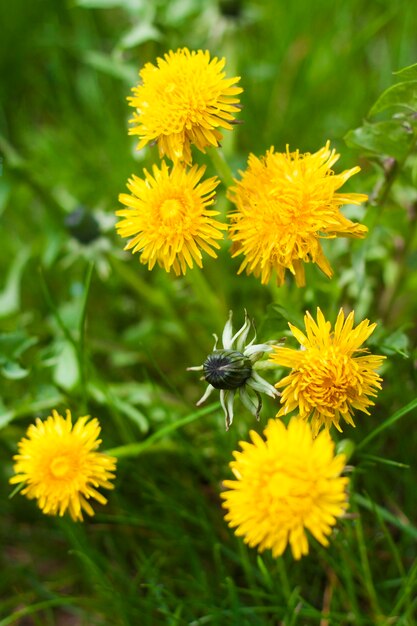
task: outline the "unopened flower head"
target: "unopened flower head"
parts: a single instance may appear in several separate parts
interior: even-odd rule
[[[152,175],[145,169],[143,179],[133,175],[127,185],[131,195],[121,194],[118,199],[129,208],[115,212],[123,219],[116,224],[116,228],[121,237],[131,237],[125,249],[141,252],[140,261],[152,269],[156,263],[169,272],[172,268],[176,274],[185,274],[187,267],[192,268],[194,262],[202,268],[202,250],[212,257],[217,258],[213,248],[219,249],[218,240],[223,238],[222,231],[228,227],[214,219],[219,213],[209,207],[214,203],[215,189],[220,181],[215,177],[201,181],[206,168],[194,165],[190,170],[179,164],[170,169],[163,160],[160,168],[154,165]]]
[[[301,418],[311,418],[312,430],[315,436],[323,425],[327,430],[333,425],[341,432],[340,419],[355,427],[352,415],[356,409],[369,415],[368,408],[374,404],[370,398],[376,396],[382,381],[376,370],[381,366],[384,356],[369,354],[368,350],[361,347],[375,329],[376,323],[372,324],[366,319],[354,328],[354,314],[353,310],[346,318],[341,308],[333,332],[330,322],[326,321],[320,309],[317,308],[317,323],[308,311],[304,316],[306,334],[289,323],[291,331],[301,346],[299,350],[281,347],[276,347],[269,358],[276,364],[291,368],[291,372],[275,386],[283,390],[281,400],[283,406],[277,416],[288,414],[294,410],[298,411]]]
[[[309,551],[307,531],[324,546],[329,546],[328,538],[336,521],[347,509],[346,487],[349,479],[340,476],[345,464],[345,455],[334,455],[334,445],[327,431],[323,432],[314,440],[309,423],[294,417],[287,428],[281,420],[270,420],[264,432],[265,440],[254,431],[250,431],[251,443],[241,442],[242,451],[233,452],[235,459],[230,465],[236,480],[224,480],[224,486],[229,490],[222,494],[227,512],[225,518],[237,536],[243,536],[245,542],[251,547],[257,547],[260,552],[266,549],[271,549],[274,557],[280,557],[289,543],[294,558],[299,559]]]
[[[256,331],[252,340],[246,345],[247,337],[253,325],[245,310],[245,320],[243,325],[234,335],[232,323],[233,312],[230,311],[229,318],[223,330],[222,339],[223,349],[217,349],[218,338],[215,334],[215,342],[213,350],[201,366],[187,368],[188,370],[203,371],[205,380],[208,384],[206,391],[197,403],[199,407],[210,395],[214,389],[220,389],[220,401],[225,415],[226,431],[230,426],[233,420],[234,411],[233,407],[235,394],[239,392],[240,399],[246,408],[258,419],[262,405],[261,392],[273,398],[279,397],[279,392],[256,372],[252,366],[265,354],[273,350],[274,341],[255,345]]]
[[[341,214],[340,209],[345,204],[359,204],[367,200],[367,195],[354,193],[337,193],[338,189],[353,175],[361,170],[358,166],[336,175],[331,168],[339,157],[328,143],[315,154],[295,152],[290,153],[288,146],[286,153],[276,153],[273,147],[260,159],[251,154],[248,161],[248,168],[241,174],[242,178],[229,191],[229,198],[237,207],[231,214],[230,236],[233,241],[233,256],[244,255],[239,272],[245,271],[261,278],[262,284],[267,284],[275,270],[278,286],[283,284],[287,268],[294,276],[298,286],[305,286],[304,263],[315,262],[328,277],[332,276],[332,269],[322,250],[320,240],[338,237],[364,238],[367,227],[352,222]]]
[[[96,489],[100,487],[112,490],[111,480],[115,478],[116,458],[96,451],[100,444],[100,427],[96,418],[90,420],[89,416],[80,417],[73,426],[70,411],[66,411],[66,419],[53,409],[52,415],[42,422],[38,417],[35,424],[30,425],[25,437],[18,444],[19,453],[14,456],[14,474],[9,483],[23,485],[21,493],[30,499],[36,499],[39,507],[45,514],[62,516],[68,511],[73,521],[83,521],[83,511],[92,516],[94,512],[90,501],[95,500],[104,505],[108,500]]]
[[[240,77],[226,78],[224,70],[225,59],[210,58],[210,52],[199,50],[190,52],[186,47],[175,52],[171,51],[157,59],[157,66],[148,62],[140,72],[141,83],[132,90],[134,95],[128,99],[130,105],[136,109],[131,121],[134,125],[129,134],[138,135],[140,139],[138,146],[140,150],[150,142],[158,143],[160,157],[166,156],[175,162],[180,161],[190,164],[192,160],[190,144],[194,144],[198,149],[204,152],[206,147],[219,145],[222,135],[219,129],[232,129],[239,103],[237,96],[243,90],[235,85]]]

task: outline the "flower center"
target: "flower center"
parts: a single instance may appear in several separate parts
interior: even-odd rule
[[[303,393],[314,407],[329,407],[333,409],[344,409],[347,402],[352,401],[361,391],[361,382],[355,361],[347,355],[341,353],[337,346],[332,346],[326,349],[310,350],[305,366],[300,372],[301,376],[300,382]]]
[[[307,474],[303,476],[301,471],[290,472],[286,471],[279,471],[271,475],[269,480],[266,485],[266,499],[269,503],[268,507],[271,514],[282,516],[285,511],[288,515],[288,525],[293,526],[303,521],[304,519],[315,506],[316,484]]]
[[[164,200],[160,206],[160,212],[161,218],[163,222],[172,224],[182,216],[183,208],[182,204],[178,198],[169,198]]]
[[[54,458],[50,465],[50,470],[53,476],[58,479],[67,477],[70,473],[72,469],[72,465],[67,455],[62,455]]]

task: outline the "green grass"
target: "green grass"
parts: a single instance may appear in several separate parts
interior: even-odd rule
[[[411,626],[417,623],[416,394],[416,155],[412,153],[383,200],[354,214],[371,228],[367,240],[325,246],[336,274],[330,282],[314,267],[307,267],[307,288],[298,290],[290,280],[284,287],[263,286],[253,277],[237,276],[238,261],[231,259],[226,245],[216,261],[206,259],[203,273],[195,269],[179,280],[157,268],[152,273],[126,252],[113,227],[118,194],[124,191],[127,178],[157,160],[156,147],[134,155],[134,142],[127,135],[127,96],[141,66],[167,50],[186,45],[227,57],[228,74],[242,76],[242,123],[224,139],[223,152],[234,173],[245,165],[248,153],[262,154],[269,146],[315,151],[329,139],[341,153],[338,171],[361,163],[362,169],[348,189],[370,194],[383,177],[382,167],[342,141],[347,131],[360,126],[380,93],[394,82],[392,72],[417,61],[417,14],[411,1],[263,2],[177,0],[168,2],[82,0],[71,2],[36,1],[0,3],[3,46],[1,55],[0,114],[2,166],[0,201],[2,244],[0,251],[0,433],[2,496],[0,500],[0,624],[51,626],[224,626]],[[356,415],[357,429],[346,428],[342,436],[355,442],[349,515],[337,525],[328,550],[312,542],[309,556],[295,563],[288,552],[280,559],[248,549],[225,525],[219,494],[232,452],[252,427],[260,432],[277,407],[265,400],[260,424],[237,406],[234,426],[226,433],[217,398],[197,413],[194,404],[205,388],[187,367],[200,364],[212,347],[212,332],[220,333],[231,307],[239,325],[245,307],[256,320],[261,340],[282,336],[289,321],[298,324],[305,310],[318,306],[333,320],[341,305],[379,324],[368,347],[388,357],[383,371],[384,385],[370,416]],[[100,418],[104,449],[123,448],[109,504],[84,524],[43,516],[33,503],[18,495],[8,499],[13,453],[33,418],[69,407],[76,416],[87,412]],[[80,205],[99,222],[101,236],[88,244],[80,243],[66,223],[69,214]],[[196,158],[214,174],[216,165],[201,154]],[[219,191],[218,207],[226,211],[225,188]]]

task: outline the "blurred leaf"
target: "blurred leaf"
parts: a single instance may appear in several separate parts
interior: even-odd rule
[[[24,331],[17,331],[15,332],[0,334],[0,360],[2,356],[12,360],[20,356],[25,351],[38,342],[37,338],[28,336]]]
[[[114,396],[112,399],[115,407],[126,416],[132,420],[139,428],[143,433],[147,432],[149,428],[148,420],[144,414],[131,404]]]
[[[413,140],[413,134],[408,131],[400,121],[396,120],[390,120],[381,122],[372,123],[365,121],[363,126],[348,132],[344,137],[346,144],[350,147],[363,149],[374,154],[394,157],[398,160],[402,160],[407,153]]]
[[[398,354],[406,358],[410,358],[409,338],[404,332],[400,330],[396,330],[390,335],[380,344],[381,350],[383,350],[385,354],[389,355]]]
[[[303,319],[295,309],[289,310],[285,307],[276,303],[273,303],[267,306],[267,313],[262,322],[259,329],[259,333],[262,337],[263,340],[279,340],[283,332],[289,332],[288,321],[300,327],[303,327]]]
[[[10,410],[0,411],[0,429],[4,428],[7,425],[11,422],[14,416],[14,412]]]
[[[4,289],[0,293],[0,319],[18,311],[20,307],[20,292],[22,273],[30,255],[29,251],[24,247],[15,258],[7,276]]]
[[[417,189],[417,158],[414,157],[413,160],[410,156],[409,162],[411,162],[411,177],[412,183]]]
[[[120,47],[126,49],[134,47],[148,41],[159,41],[161,38],[161,34],[156,27],[154,27],[151,23],[141,22],[135,26],[123,36],[120,42]]]
[[[134,422],[139,428],[145,434],[149,429],[149,424],[146,416],[130,402],[120,398],[119,389],[119,385],[107,386],[104,390],[101,386],[90,381],[88,385],[88,391],[95,401],[103,405],[112,404],[114,408],[122,413]]]
[[[1,216],[6,207],[11,191],[11,186],[8,182],[4,181],[2,181],[0,187],[0,214]],[[2,166],[2,158],[0,155],[0,177],[2,174],[1,170]]]
[[[29,374],[29,370],[21,367],[17,362],[13,361],[6,361],[1,368],[1,372],[4,377],[10,380],[18,380],[24,378]]]
[[[74,346],[67,341],[63,343],[62,351],[58,357],[56,366],[54,372],[53,379],[56,384],[67,390],[73,389],[77,384],[79,380],[79,371],[77,357]]]
[[[76,3],[79,6],[83,8],[95,8],[99,9],[120,8],[139,10],[146,2],[146,0],[77,0]]]
[[[393,73],[395,74],[393,75],[400,76],[404,79],[411,80],[417,80],[417,63],[403,68]]]
[[[414,112],[417,111],[417,80],[413,80],[394,85],[383,92],[371,109],[369,115],[374,115],[388,108],[397,107],[408,109]]]
[[[12,409],[7,409],[7,407],[2,407],[0,410],[0,429],[4,427],[14,419],[20,417],[24,417],[29,415],[36,416],[46,409],[49,411],[53,408],[55,408],[64,401],[63,396],[59,394],[55,388],[51,387],[43,387],[40,391],[41,398],[37,398],[22,403]]]
[[[374,461],[378,463],[399,468],[400,469],[409,469],[410,465],[401,462],[386,458],[369,454],[361,454],[362,458],[366,460]]]
[[[97,70],[114,77],[120,79],[129,84],[134,83],[136,79],[137,73],[136,69],[125,62],[103,53],[94,51],[87,51],[82,57],[83,62]]]
[[[182,23],[191,18],[193,14],[200,14],[202,10],[202,5],[199,0],[169,0],[171,1],[166,3],[166,7],[163,16],[164,21],[167,25],[174,26],[178,26]]]

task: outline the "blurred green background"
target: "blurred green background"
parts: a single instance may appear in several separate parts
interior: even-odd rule
[[[378,424],[415,397],[416,254],[414,237],[408,237],[406,260],[403,245],[416,220],[410,212],[417,195],[410,178],[403,178],[387,200],[383,215],[357,208],[351,215],[375,228],[369,244],[340,241],[326,248],[335,270],[335,280],[329,281],[314,267],[307,267],[307,289],[264,287],[253,277],[235,276],[240,261],[230,259],[226,241],[217,261],[206,258],[203,272],[194,270],[177,279],[158,268],[151,272],[124,249],[114,230],[119,193],[124,192],[127,178],[158,160],[156,147],[138,153],[127,131],[130,112],[126,100],[143,64],[176,47],[202,48],[227,59],[226,74],[242,76],[242,123],[224,137],[223,151],[234,172],[244,167],[249,153],[262,154],[271,146],[316,152],[329,139],[342,155],[336,171],[360,164],[363,170],[346,187],[370,195],[383,169],[344,144],[343,136],[362,122],[379,93],[393,83],[393,72],[417,61],[417,13],[414,1],[316,0],[274,1],[204,0],[1,1],[0,151],[2,155],[0,185],[1,244],[0,255],[0,443],[2,456],[0,625],[203,625],[321,624],[323,597],[333,579],[330,624],[376,624],[374,599],[368,584],[371,569],[385,615],[395,606],[396,594],[416,556],[415,472],[360,456],[354,460],[357,492],[362,494],[363,527],[346,521],[328,552],[316,546],[302,563],[293,563],[289,555],[276,562],[267,554],[261,558],[235,538],[224,523],[218,495],[233,450],[251,427],[261,428],[277,409],[266,401],[260,426],[241,408],[231,431],[225,436],[222,413],[216,405],[198,420],[176,431],[176,422],[191,413],[205,386],[186,367],[200,364],[212,347],[212,332],[220,333],[230,308],[239,327],[245,306],[257,322],[260,340],[282,337],[289,319],[298,325],[306,308],[321,307],[332,321],[341,305],[381,323],[369,347],[388,356],[384,390],[371,417],[357,416],[358,429],[343,433],[358,442]],[[84,525],[47,518],[21,496],[8,500],[12,453],[32,419],[69,406],[75,416],[87,412],[100,418],[105,448],[141,441],[169,424],[174,434],[158,440],[137,458],[120,460],[116,488],[107,507]],[[408,417],[368,448],[367,453],[407,464],[415,461],[416,437]],[[95,264],[87,304],[85,374],[59,321],[78,342],[88,267]],[[228,205],[222,188],[216,205],[224,214]],[[195,155],[212,175],[215,170],[207,156]],[[415,607],[410,607],[402,623],[411,625]],[[364,559],[363,546],[369,549],[370,566]]]

